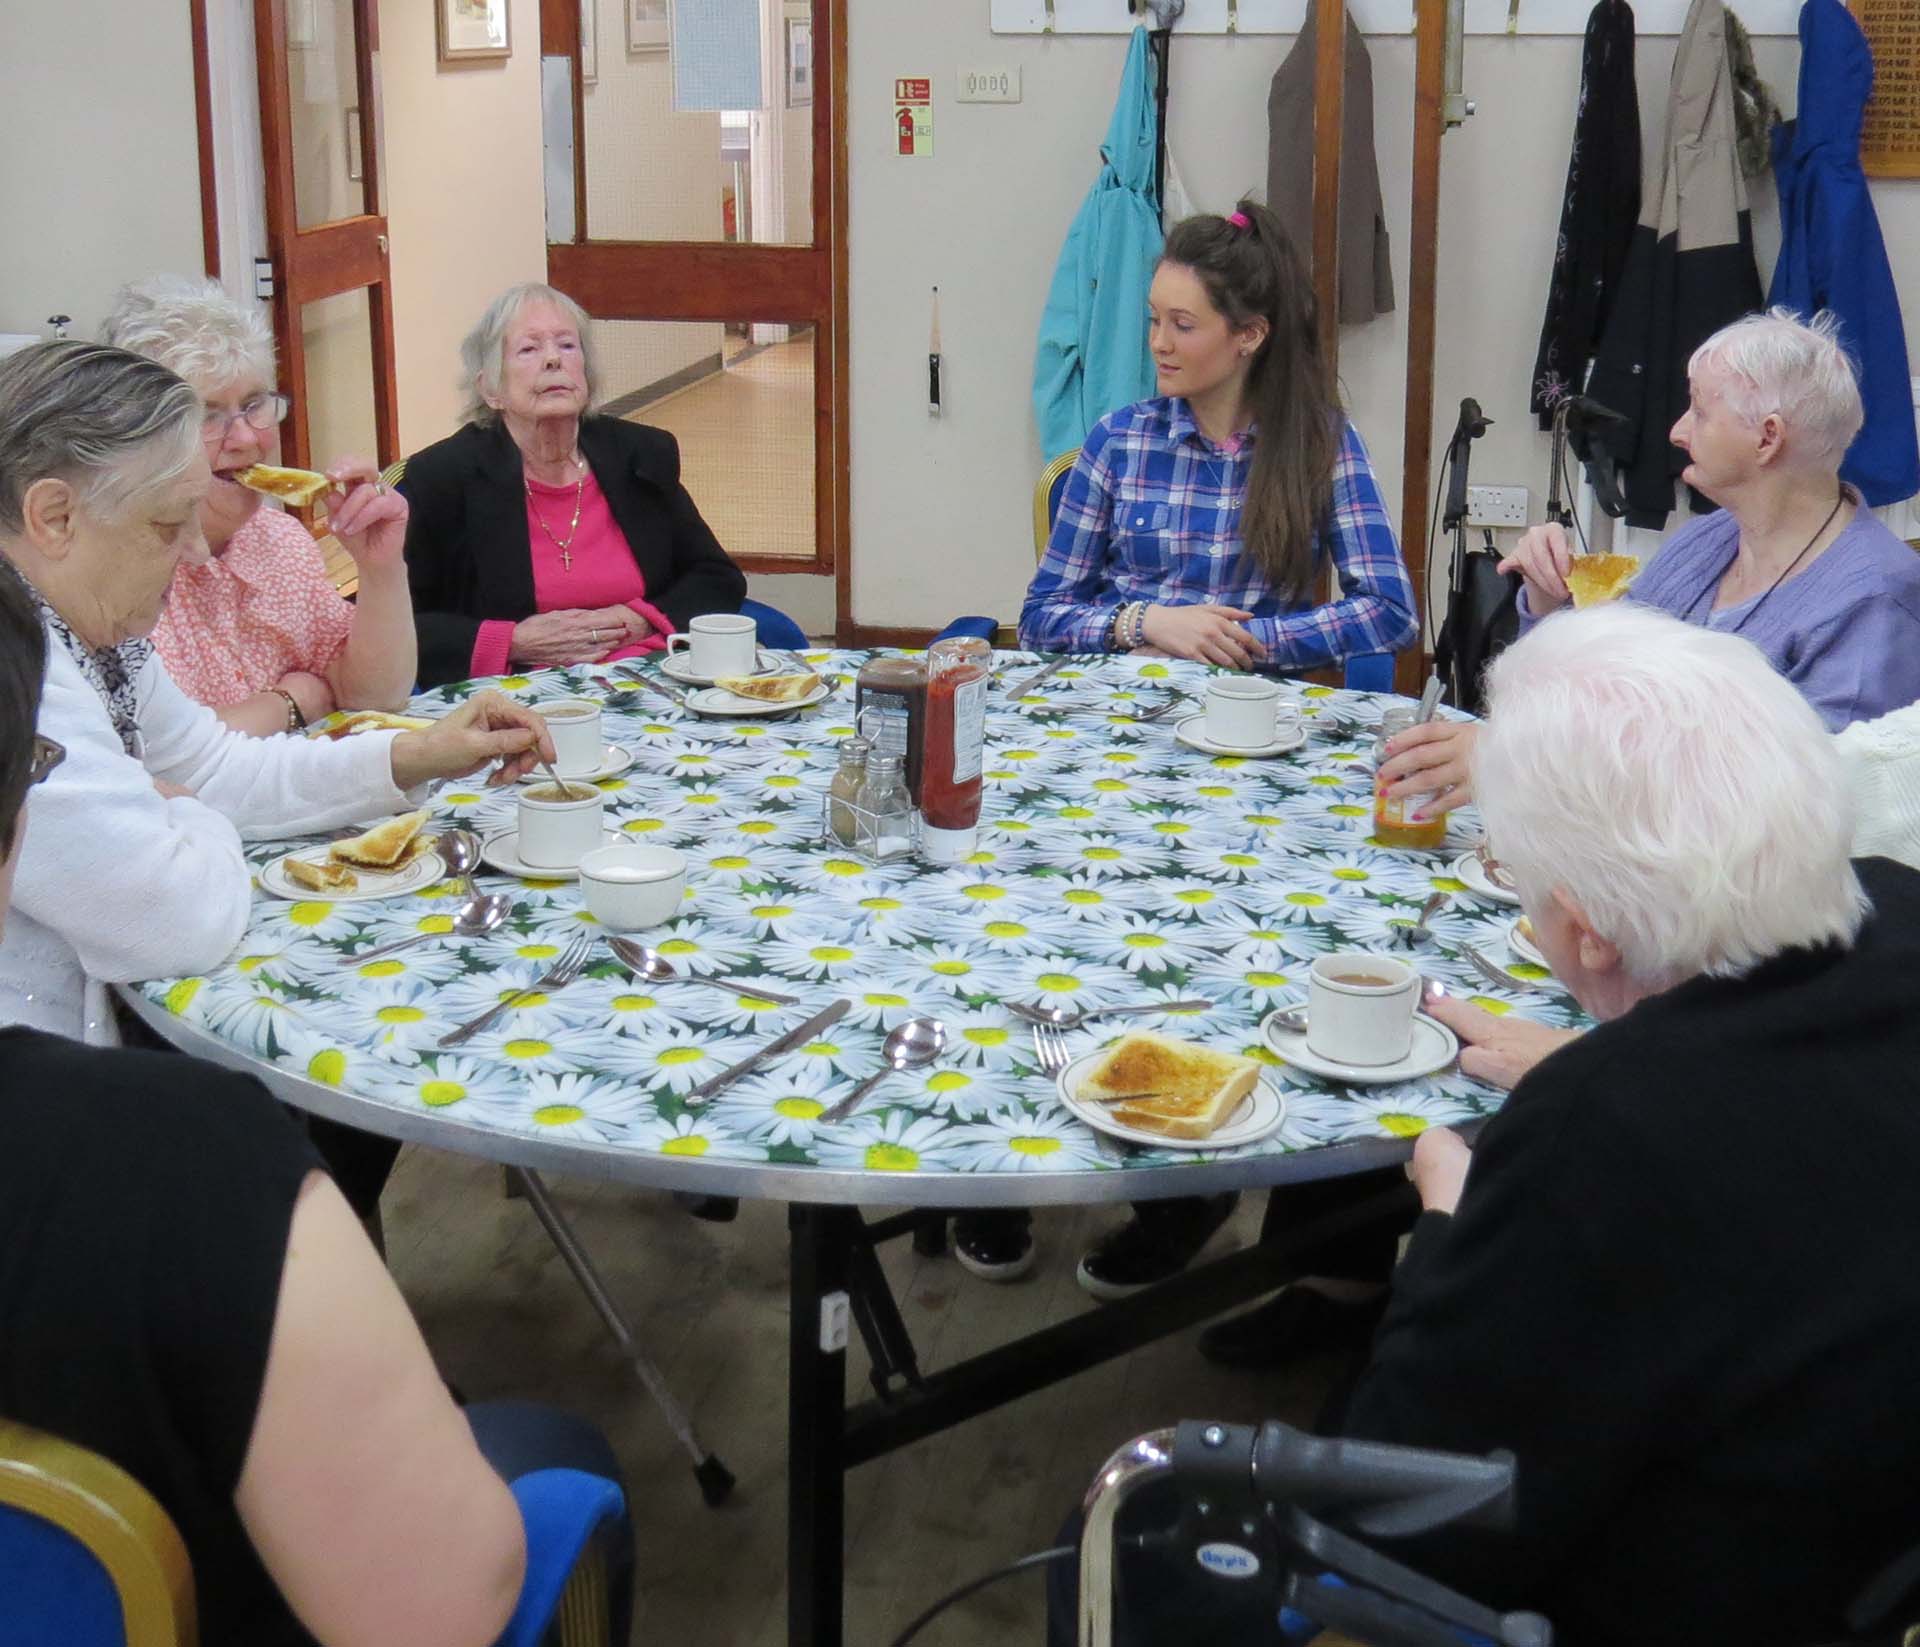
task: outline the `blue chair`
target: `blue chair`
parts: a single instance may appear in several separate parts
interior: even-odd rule
[[[0,1641],[59,1642],[64,1647],[195,1647],[198,1637],[195,1594],[187,1551],[165,1510],[135,1479],[96,1453],[21,1424],[0,1420]],[[561,1647],[610,1647],[605,1547],[596,1535],[622,1512],[624,1498],[616,1483],[578,1470],[550,1469],[526,1473],[510,1484],[526,1528],[527,1568],[519,1603],[495,1647],[539,1647],[551,1630]]]
[[[991,642],[999,627],[993,618],[975,615],[955,618],[933,637],[935,642],[951,638],[968,637],[984,639]]]
[[[784,650],[804,650],[810,645],[808,638],[796,622],[790,617],[776,608],[751,599],[744,599],[739,608],[740,614],[754,619],[757,627],[759,644]]]
[[[1390,694],[1394,689],[1394,672],[1395,660],[1393,654],[1376,653],[1351,656],[1345,660],[1343,685],[1348,690]]]

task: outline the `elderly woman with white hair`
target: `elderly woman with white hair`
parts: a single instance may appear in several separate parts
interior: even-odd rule
[[[1840,347],[1830,315],[1808,324],[1783,309],[1734,322],[1699,345],[1689,365],[1691,403],[1670,436],[1690,457],[1682,478],[1722,508],[1683,527],[1639,574],[1626,598],[1754,643],[1836,732],[1920,700],[1920,557],[1875,518],[1839,476],[1839,467],[1864,418],[1855,370]],[[1469,801],[1473,726],[1435,722],[1399,735],[1378,778],[1392,796],[1431,795],[1427,816]],[[1575,547],[1558,525],[1529,530],[1499,570],[1521,572],[1522,632],[1571,600],[1566,581]]]
[[[623,659],[663,648],[666,635],[700,614],[738,611],[746,581],[718,543],[681,482],[678,442],[661,430],[592,412],[594,388],[587,315],[571,298],[536,282],[510,288],[494,301],[461,347],[469,400],[462,429],[409,458],[401,486],[413,509],[405,545],[418,629],[422,681],[431,684],[528,668]]]
[[[1870,1576],[1920,1537],[1920,1419],[1909,1396],[1920,1349],[1920,1108],[1912,1100],[1920,1037],[1910,991],[1920,968],[1920,874],[1886,860],[1849,861],[1852,819],[1837,752],[1814,710],[1742,639],[1624,605],[1557,618],[1510,649],[1490,669],[1490,713],[1474,753],[1478,803],[1554,973],[1600,1024],[1536,1061],[1471,1149],[1447,1130],[1422,1134],[1409,1169],[1424,1206],[1343,1428],[1352,1435],[1469,1451],[1510,1448],[1519,1460],[1516,1532],[1436,1537],[1408,1557],[1491,1604],[1545,1612],[1564,1642],[1800,1644],[1854,1635],[1842,1613]],[[1508,1021],[1442,1002],[1468,1041]]]
[[[403,559],[406,501],[380,489],[372,463],[350,456],[329,465],[328,528],[355,562],[357,589],[353,604],[339,595],[310,532],[294,517],[235,478],[253,465],[280,462],[279,426],[291,402],[275,389],[273,337],[257,309],[237,303],[214,282],[161,275],[121,290],[101,331],[102,341],[154,359],[188,381],[203,401],[201,437],[213,477],[198,514],[210,558],[180,566],[152,640],[176,685],[237,730],[260,735],[298,729],[336,709],[399,709],[415,680],[415,646],[410,597]]]

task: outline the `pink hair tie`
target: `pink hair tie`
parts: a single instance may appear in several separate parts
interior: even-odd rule
[[[1251,220],[1243,213],[1237,210],[1226,217],[1230,225],[1242,230],[1247,230],[1251,228]]]

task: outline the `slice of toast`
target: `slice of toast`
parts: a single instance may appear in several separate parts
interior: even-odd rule
[[[370,710],[354,712],[343,717],[336,723],[325,728],[323,735],[330,739],[337,740],[363,731],[374,730],[412,731],[429,729],[434,723],[430,718],[394,714],[384,711]]]
[[[240,484],[298,507],[305,506],[330,489],[333,483],[327,475],[307,470],[260,464],[235,472],[233,478]]]
[[[740,697],[756,701],[779,703],[796,702],[810,695],[819,683],[820,677],[812,672],[797,674],[754,676],[734,676],[716,677],[715,685]]]
[[[1256,1068],[1250,1060],[1151,1031],[1134,1031],[1123,1036],[1100,1055],[1081,1078],[1075,1095],[1080,1099],[1105,1103],[1161,1095],[1196,1095],[1210,1093],[1238,1070]]]
[[[372,869],[391,870],[405,861],[412,843],[430,815],[425,809],[386,820],[357,836],[332,843],[329,854],[334,860]]]
[[[1566,576],[1566,582],[1575,608],[1583,608],[1617,599],[1623,595],[1642,567],[1638,557],[1612,554],[1591,554],[1575,557]]]
[[[343,864],[330,861],[316,863],[290,857],[284,860],[282,867],[287,878],[296,885],[318,891],[344,891],[357,889],[358,877]]]
[[[1211,1136],[1234,1112],[1252,1090],[1259,1071],[1249,1060],[1246,1066],[1205,1094],[1186,1093],[1127,1099],[1111,1105],[1108,1111],[1115,1121],[1136,1129],[1183,1140],[1203,1140]]]

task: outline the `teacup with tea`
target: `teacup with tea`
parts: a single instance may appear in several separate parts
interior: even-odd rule
[[[563,777],[577,777],[599,772],[603,764],[604,752],[601,705],[591,700],[575,698],[558,700],[538,706],[555,748],[555,770]]]
[[[1309,970],[1307,1046],[1314,1054],[1334,1062],[1362,1067],[1388,1065],[1406,1057],[1411,1047],[1414,1020],[1421,993],[1421,977],[1411,966],[1396,957],[1356,951],[1318,956]]]
[[[524,788],[519,795],[517,856],[522,863],[535,868],[575,868],[584,855],[603,845],[605,794],[591,784],[547,781]]]

